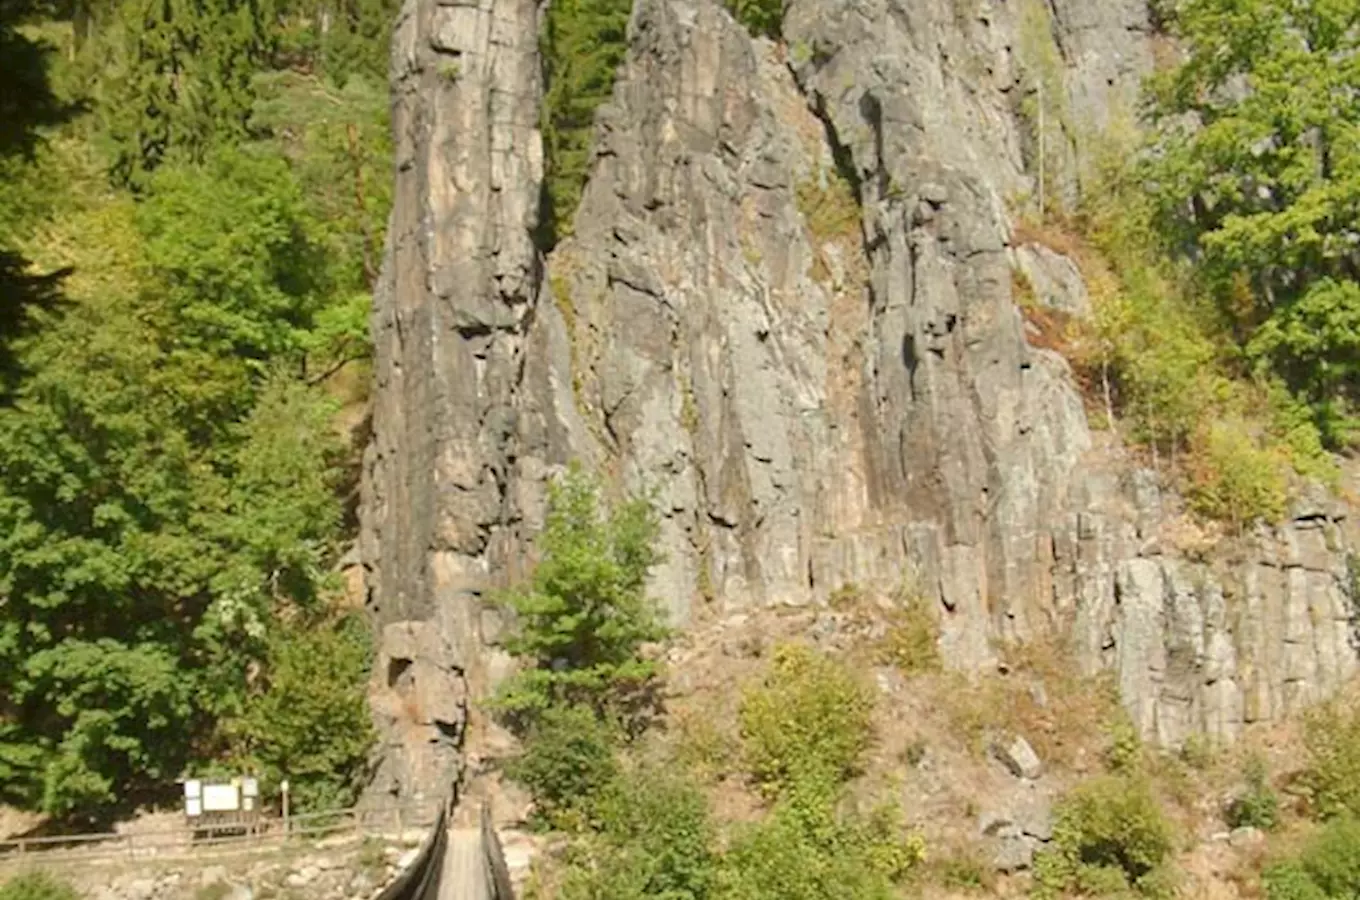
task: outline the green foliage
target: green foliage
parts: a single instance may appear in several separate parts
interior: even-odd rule
[[[116,800],[116,788],[142,778],[171,778],[184,757],[180,731],[192,713],[190,690],[177,670],[176,661],[164,649],[153,644],[126,646],[109,637],[95,641],[69,641],[37,652],[27,659],[23,687],[27,693],[56,699],[54,713],[67,727],[44,766],[41,805],[46,810],[59,815]]]
[[[368,726],[361,698],[366,649],[329,633],[295,634],[285,622],[323,619],[333,591],[349,450],[336,431],[322,376],[367,352],[365,247],[380,246],[388,201],[384,97],[357,73],[371,63],[306,63],[327,86],[315,91],[267,71],[299,12],[279,7],[159,4],[128,0],[99,9],[88,44],[47,58],[54,84],[78,87],[94,112],[0,160],[0,328],[0,628],[0,798],[72,817],[168,788],[183,771],[229,755],[318,784],[318,795],[345,796],[365,761]],[[346,735],[302,750],[287,745],[343,721]],[[170,113],[150,115],[168,92],[194,92]],[[335,183],[362,184],[367,191],[336,195]],[[109,171],[139,192],[109,188]],[[304,662],[326,677],[297,675]],[[182,66],[170,78],[156,60]],[[381,63],[386,47],[360,54]]]
[[[1249,360],[1279,377],[1310,403],[1323,434],[1331,445],[1343,445],[1355,438],[1357,394],[1360,390],[1360,285],[1357,281],[1357,250],[1349,238],[1353,210],[1360,197],[1360,144],[1355,140],[1360,103],[1360,38],[1353,8],[1346,3],[1298,4],[1284,0],[1192,0],[1176,7],[1172,28],[1188,52],[1184,63],[1155,81],[1152,100],[1159,137],[1145,172],[1154,190],[1158,226],[1173,251],[1194,260],[1197,277],[1229,318]]]
[[[15,876],[0,884],[0,900],[78,900],[80,895],[72,886],[44,872],[33,872]]]
[[[271,72],[257,76],[254,82],[256,97],[250,122],[289,162],[311,214],[313,239],[324,249],[337,291],[353,291],[351,302],[334,306],[346,312],[338,321],[325,323],[329,345],[316,348],[332,359],[347,359],[367,349],[367,295],[376,281],[392,191],[389,99],[384,66],[379,75],[352,75],[342,83],[293,71]]]
[[[1329,900],[1353,897],[1360,893],[1360,822],[1349,816],[1330,821],[1311,837],[1297,858],[1280,861],[1266,868],[1262,874],[1262,882],[1267,900]]]
[[[246,700],[244,712],[233,733],[238,750],[272,786],[288,777],[298,811],[338,808],[353,803],[362,787],[369,754],[376,737],[364,698],[371,652],[368,623],[360,616],[348,616],[335,623],[300,621],[275,632],[269,639],[262,686]]]
[[[715,897],[725,900],[886,900],[897,895],[893,885],[924,859],[924,845],[918,835],[904,835],[892,809],[886,807],[867,816],[838,817],[831,798],[790,796],[780,801],[764,820],[737,833],[719,871]]]
[[[886,664],[894,666],[906,675],[939,671],[943,665],[939,649],[939,626],[930,613],[924,598],[911,597],[904,608],[899,609],[892,617],[879,649],[880,658]]]
[[[544,185],[540,243],[547,249],[571,232],[572,222],[589,170],[596,109],[611,96],[617,71],[626,56],[626,32],[633,0],[563,0],[548,6],[540,47],[547,85],[540,114],[546,170]]]
[[[508,680],[495,699],[496,708],[522,726],[555,704],[589,703],[600,709],[631,700],[630,693],[645,691],[657,671],[655,665],[639,656],[643,643],[661,639],[666,633],[654,602],[644,593],[647,574],[662,558],[656,547],[660,521],[648,500],[638,498],[620,504],[606,514],[601,508],[598,482],[576,467],[550,487],[546,525],[537,545],[542,555],[528,586],[508,593],[503,600],[517,616],[517,628],[505,644],[508,651],[529,660],[531,667]]]
[[[1261,519],[1272,520],[1282,514],[1290,471],[1332,482],[1336,468],[1325,451],[1311,412],[1274,377],[1244,377],[1244,354],[1222,310],[1198,284],[1194,267],[1165,256],[1155,208],[1138,180],[1122,161],[1122,151],[1110,148],[1115,155],[1103,165],[1099,188],[1087,193],[1078,227],[1090,237],[1091,245],[1052,229],[1040,229],[1035,238],[1079,259],[1091,290],[1095,316],[1067,351],[1090,389],[1091,400],[1118,414],[1123,434],[1151,450],[1155,466],[1165,459],[1182,479],[1191,508],[1204,517],[1223,520],[1239,528]]]
[[[720,869],[715,896],[729,900],[757,900],[761,898],[884,898],[893,896],[893,885],[924,859],[924,845],[919,836],[904,832],[895,806],[885,805],[864,814],[841,812],[843,785],[857,771],[870,738],[873,697],[842,663],[798,643],[777,646],[767,677],[744,692],[740,715],[745,761],[763,792],[776,801],[766,819],[737,833]]]
[[[846,238],[858,240],[861,220],[859,201],[853,184],[837,168],[821,172],[799,182],[795,190],[797,204],[807,226],[816,240],[823,242]]]
[[[1341,816],[1360,817],[1360,712],[1332,702],[1312,709],[1304,718],[1304,739],[1308,762],[1302,777],[1314,815],[1328,819]]]
[[[49,58],[53,48],[29,36],[20,28],[41,9],[39,3],[22,0],[8,0],[0,5],[0,91],[0,403],[5,401],[12,386],[17,362],[9,344],[28,329],[31,310],[52,307],[56,300],[57,277],[34,274],[15,244],[45,205],[45,194],[33,174],[41,152],[41,129],[61,123],[71,111],[53,89],[49,71]]]
[[[1135,771],[1142,761],[1143,749],[1141,739],[1136,727],[1121,708],[1115,712],[1108,726],[1107,744],[1104,751],[1104,760],[1106,765],[1113,773],[1129,773]]]
[[[172,158],[200,162],[214,145],[244,139],[251,103],[251,79],[272,53],[277,35],[270,31],[271,3],[236,3],[225,0],[128,0],[115,6],[116,19],[101,47],[106,75],[99,84],[101,125],[114,148],[113,172],[122,183],[140,184],[145,174]]]
[[[761,36],[779,40],[784,10],[784,0],[725,0],[726,5],[736,19],[754,36]]]
[[[1273,830],[1279,822],[1279,798],[1270,785],[1264,760],[1254,754],[1247,762],[1244,771],[1245,790],[1231,801],[1226,811],[1226,822],[1231,827],[1253,827],[1265,830]]]
[[[552,705],[537,716],[525,737],[523,753],[505,763],[506,775],[526,786],[535,802],[535,814],[540,824],[567,829],[578,828],[592,822],[594,803],[618,773],[615,757],[618,735],[589,707],[577,705]]]
[[[871,735],[872,695],[842,664],[801,644],[786,644],[775,649],[772,667],[763,682],[746,690],[739,714],[747,764],[764,791],[773,796],[790,791],[799,783],[838,784],[853,774]]]
[[[1245,422],[1227,420],[1209,423],[1205,428],[1199,452],[1191,460],[1188,498],[1192,509],[1207,517],[1225,521],[1239,527],[1256,519],[1275,521],[1284,515],[1287,500],[1286,467],[1274,448],[1260,446],[1251,436]]]
[[[1207,769],[1213,762],[1215,755],[1215,747],[1213,741],[1203,733],[1195,732],[1188,736],[1179,751],[1179,758],[1187,765],[1193,769],[1202,771]]]
[[[1149,897],[1169,897],[1170,881],[1166,867],[1173,848],[1173,831],[1145,782],[1129,776],[1103,776],[1078,785],[1064,797],[1057,807],[1053,847],[1036,857],[1035,890],[1040,897],[1055,897],[1071,891],[1096,895],[1122,893],[1131,889]]]
[[[709,896],[716,860],[713,845],[715,835],[704,796],[684,777],[649,768],[622,775],[608,784],[601,794],[597,809],[600,823],[598,835],[576,850],[560,895],[567,900],[631,900],[645,897],[672,900],[698,900]]]

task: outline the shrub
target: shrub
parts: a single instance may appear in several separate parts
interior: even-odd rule
[[[1262,878],[1267,900],[1322,900],[1326,898],[1348,898],[1360,895],[1360,821],[1348,816],[1330,821],[1309,840],[1297,858],[1276,863],[1265,870]]]
[[[616,735],[592,709],[582,706],[551,707],[537,719],[526,737],[523,752],[505,764],[505,773],[526,787],[534,800],[537,825],[577,830],[590,822],[599,793],[616,777],[618,771],[615,757]]]
[[[297,810],[337,809],[354,802],[363,783],[368,756],[376,737],[365,696],[371,654],[370,633],[366,624],[359,616],[349,616],[336,623],[301,623],[282,628],[270,640],[262,691],[248,699],[243,718],[232,727],[244,757],[252,761],[273,785],[290,778]]]
[[[598,483],[574,466],[563,479],[550,487],[546,525],[540,539],[541,559],[527,588],[511,592],[502,599],[515,612],[519,627],[505,643],[507,651],[529,659],[532,667],[507,680],[492,704],[522,732],[552,704],[588,703],[599,709],[622,706],[649,687],[657,671],[654,664],[640,658],[641,645],[666,635],[655,604],[644,594],[648,571],[663,558],[655,546],[660,524],[648,501],[638,498],[621,504],[607,515],[600,510]]]
[[[1225,521],[1238,528],[1257,520],[1276,521],[1283,515],[1287,498],[1285,478],[1285,461],[1277,450],[1261,447],[1247,432],[1247,425],[1239,421],[1228,420],[1208,424],[1191,457],[1189,501],[1192,509],[1204,516]]]
[[[992,866],[975,845],[961,849],[932,863],[931,868],[937,881],[944,887],[959,891],[981,892],[993,890],[996,879]]]
[[[1127,773],[1137,768],[1142,758],[1142,743],[1137,729],[1124,711],[1117,710],[1108,726],[1108,742],[1104,754],[1105,763],[1112,772]]]
[[[780,802],[765,820],[738,833],[719,870],[715,895],[722,900],[888,900],[895,895],[893,886],[925,858],[924,844],[918,835],[906,835],[899,829],[894,812],[886,807],[866,817],[837,818],[831,799],[823,797],[814,802],[801,802],[791,798]]]
[[[707,896],[716,867],[712,850],[713,832],[705,797],[685,777],[649,768],[620,776],[601,793],[598,809],[600,834],[579,850],[564,878],[562,896],[568,900],[608,900],[659,896],[671,900],[696,900]]]
[[[75,889],[68,884],[44,872],[30,872],[13,877],[0,886],[0,900],[79,900],[79,895]]]
[[[775,39],[779,39],[783,15],[783,0],[726,0],[726,5],[736,19],[754,36],[763,36]]]
[[[1228,805],[1225,818],[1230,827],[1252,827],[1268,830],[1275,828],[1279,818],[1279,804],[1278,797],[1268,782],[1266,768],[1263,760],[1253,755],[1248,761],[1244,769],[1245,790]]]
[[[772,668],[762,683],[746,690],[739,715],[747,765],[764,791],[770,796],[788,790],[799,778],[830,785],[839,784],[854,773],[860,755],[870,739],[872,697],[866,688],[840,663],[802,644],[788,644],[775,648]]]
[[[1304,740],[1307,758],[1303,781],[1314,814],[1325,819],[1347,814],[1360,817],[1360,711],[1344,709],[1339,703],[1333,702],[1315,708],[1304,719]]]
[[[1180,759],[1187,765],[1196,770],[1205,770],[1212,764],[1214,756],[1214,748],[1212,743],[1206,735],[1196,732],[1187,737],[1179,752]]]
[[[912,598],[905,607],[895,613],[880,646],[880,657],[882,662],[895,667],[905,675],[939,671],[941,667],[941,658],[938,645],[939,627],[922,598]]]
[[[1057,806],[1053,849],[1041,854],[1042,862],[1036,866],[1036,887],[1042,895],[1053,896],[1073,890],[1085,893],[1117,893],[1131,888],[1149,896],[1162,896],[1168,887],[1164,866],[1173,848],[1173,831],[1145,782],[1126,776],[1103,776],[1075,787]]]

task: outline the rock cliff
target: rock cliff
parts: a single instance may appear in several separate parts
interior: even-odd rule
[[[1327,692],[1355,671],[1355,517],[1326,497],[1298,503],[1285,523],[1204,549],[1157,478],[1090,425],[1064,359],[1031,345],[1012,294],[1012,269],[1022,268],[1045,300],[1079,312],[1086,300],[1079,273],[1062,255],[1012,238],[1012,204],[1035,191],[1035,134],[1042,134],[1047,177],[1061,195],[1076,195],[1094,136],[1127,120],[1156,40],[1140,0],[1010,0],[789,0],[781,45],[749,36],[715,0],[635,0],[628,55],[611,100],[599,110],[592,170],[571,236],[545,257],[533,244],[541,179],[536,4],[531,0],[406,0],[393,52],[397,198],[374,319],[377,365],[373,444],[366,459],[362,549],[369,605],[383,634],[374,700],[391,742],[379,788],[402,793],[454,772],[465,733],[481,726],[468,707],[504,666],[484,592],[523,573],[550,473],[574,457],[592,461],[622,485],[659,491],[668,559],[653,587],[678,623],[754,605],[819,603],[842,584],[892,591],[907,580],[939,609],[945,658],[963,669],[991,665],[997,644],[1057,628],[1071,631],[1084,668],[1115,670],[1127,706],[1144,733],[1173,745],[1195,730],[1231,739],[1246,722],[1274,719]],[[1033,93],[1047,85],[1049,124],[1035,127]]]

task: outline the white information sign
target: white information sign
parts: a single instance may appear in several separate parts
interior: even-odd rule
[[[205,784],[203,788],[203,810],[208,812],[237,811],[240,807],[240,798],[238,786],[231,784]]]

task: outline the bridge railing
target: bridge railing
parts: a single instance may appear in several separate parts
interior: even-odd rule
[[[8,838],[0,841],[0,871],[15,868],[40,867],[61,867],[68,863],[171,861],[259,853],[329,838],[374,836],[400,840],[416,829],[422,838],[434,823],[442,819],[444,803],[435,801],[383,806],[361,806],[304,813],[283,818],[275,816],[261,817],[248,824],[204,825],[186,822],[177,826],[133,831]]]

